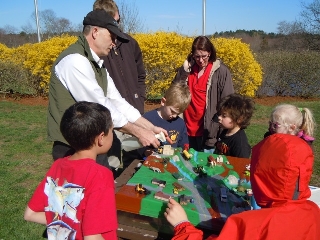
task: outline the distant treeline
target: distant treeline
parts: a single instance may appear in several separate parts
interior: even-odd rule
[[[215,32],[214,34],[208,34],[209,38],[213,37],[217,38],[221,37],[226,38],[239,38],[245,43],[249,44],[252,51],[255,52],[265,51],[282,50],[305,50],[320,51],[320,35],[318,34],[297,33],[293,34],[289,34],[267,33],[261,30],[238,30],[234,31]],[[23,31],[18,34],[6,34],[0,31],[0,43],[5,44],[8,48],[17,47],[29,43],[33,44],[38,42],[38,37],[36,33],[28,34]],[[43,41],[51,38],[56,36],[60,36],[63,34],[56,34],[52,33],[50,34],[41,34],[41,40]],[[78,36],[81,32],[65,32],[65,34],[72,36]]]

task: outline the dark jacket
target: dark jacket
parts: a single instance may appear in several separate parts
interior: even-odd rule
[[[141,50],[136,40],[129,35],[125,34],[129,38],[129,42],[121,42],[117,39],[117,45],[108,55],[102,58],[109,74],[113,80],[118,90],[123,98],[124,98],[142,114],[144,113],[145,89],[146,89],[145,82],[146,75],[143,63],[142,54]]]
[[[230,94],[234,93],[234,89],[231,74],[227,66],[222,63],[218,58],[213,64],[211,72],[208,80],[207,87],[206,107],[204,119],[204,124],[203,145],[208,147],[213,148],[217,140],[217,136],[220,130],[219,123],[212,120],[214,116],[217,112],[216,108],[219,101],[224,97]],[[178,70],[173,82],[182,81],[187,81],[190,72],[186,72],[182,66]]]

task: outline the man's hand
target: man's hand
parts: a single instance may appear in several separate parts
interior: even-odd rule
[[[167,136],[168,138],[168,134],[166,130],[160,127],[155,126],[153,127],[153,131],[156,135],[157,134],[161,132],[163,132],[166,138]]]
[[[151,122],[142,117],[140,117],[135,123],[131,123],[129,122],[121,128],[119,130],[122,132],[128,133],[138,138],[140,143],[144,146],[151,146],[151,145],[155,148],[159,148],[160,144],[159,140],[155,137],[156,134],[162,132],[164,133],[165,137],[168,137],[168,134],[166,130],[162,128],[154,126]]]
[[[155,148],[157,148],[161,145],[160,144],[159,140],[155,137],[155,133],[152,131],[145,129],[141,128],[139,132],[139,133],[136,134],[136,136],[139,140],[139,141],[144,147],[153,145],[152,146]]]
[[[181,222],[188,221],[187,215],[181,205],[172,198],[171,198],[168,203],[167,206],[166,211],[164,214],[165,217],[169,223],[173,226]]]

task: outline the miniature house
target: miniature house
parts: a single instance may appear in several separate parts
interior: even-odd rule
[[[166,155],[173,155],[174,153],[174,148],[171,147],[171,145],[164,145],[163,148],[163,154]]]
[[[161,191],[159,191],[155,193],[154,198],[157,199],[168,202],[171,197],[170,195],[165,194]]]
[[[179,191],[182,191],[186,189],[180,184],[176,182],[175,182],[171,184],[175,187],[173,188],[175,188]]]
[[[153,178],[152,180],[152,184],[155,184],[160,186],[161,187],[165,187],[166,185],[166,181],[157,179],[158,178]]]

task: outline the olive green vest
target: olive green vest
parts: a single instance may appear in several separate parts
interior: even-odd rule
[[[65,110],[75,103],[76,101],[68,90],[64,86],[55,74],[55,67],[65,56],[76,53],[86,57],[89,61],[93,70],[94,70],[96,79],[99,86],[104,90],[105,97],[107,93],[107,76],[105,67],[100,68],[94,59],[91,53],[89,45],[86,39],[82,33],[76,42],[70,46],[60,54],[54,63],[51,70],[51,74],[49,86],[49,103],[47,117],[47,132],[49,141],[59,141],[68,144],[62,135],[60,131],[60,122]]]

